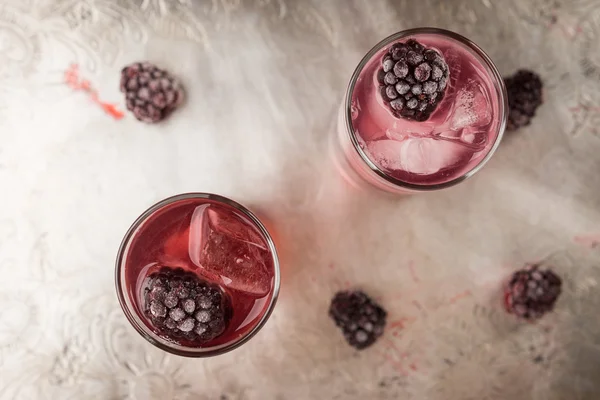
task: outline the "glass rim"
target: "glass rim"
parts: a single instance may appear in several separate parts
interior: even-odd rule
[[[264,225],[255,214],[242,205],[228,198],[215,194],[199,192],[189,192],[168,197],[154,204],[144,211],[130,226],[120,244],[116,259],[115,270],[115,281],[118,299],[123,312],[130,323],[141,336],[153,345],[167,352],[180,356],[198,358],[210,357],[226,353],[239,347],[247,342],[256,335],[270,317],[278,298],[281,280],[279,260],[273,239]],[[255,225],[266,240],[273,261],[274,273],[273,288],[270,292],[271,296],[265,312],[258,323],[249,331],[235,341],[210,348],[195,348],[182,346],[164,339],[150,330],[134,310],[132,302],[125,290],[124,273],[123,265],[125,252],[134,234],[143,222],[156,211],[179,200],[199,199],[212,200],[233,207],[247,217]]]
[[[499,146],[504,134],[507,122],[508,112],[508,97],[502,76],[489,56],[476,44],[469,39],[457,33],[445,29],[430,27],[423,27],[399,31],[383,39],[370,49],[355,68],[346,91],[344,103],[345,110],[344,115],[346,131],[355,150],[371,171],[388,182],[398,187],[419,192],[433,191],[453,186],[469,178],[479,171],[491,158]],[[430,34],[448,37],[461,43],[476,53],[491,74],[499,90],[498,96],[500,97],[499,106],[500,122],[497,129],[498,133],[492,146],[487,153],[475,166],[456,178],[446,182],[431,184],[414,184],[395,178],[384,171],[375,164],[361,147],[359,143],[352,125],[351,108],[352,95],[357,81],[362,71],[371,58],[384,47],[400,39],[417,34]]]

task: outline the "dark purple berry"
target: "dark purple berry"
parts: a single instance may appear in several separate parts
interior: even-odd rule
[[[184,299],[189,297],[189,290],[182,285],[181,285],[175,289],[175,292],[176,294],[179,299]]]
[[[394,66],[394,62],[391,57],[392,56],[389,56],[385,58],[382,63],[383,71],[386,72],[386,73],[391,71]]]
[[[151,294],[152,298],[161,302],[164,300],[167,294],[167,290],[163,284],[158,284],[152,289]]]
[[[137,119],[144,122],[153,123],[161,121],[169,115],[183,100],[183,90],[177,80],[165,71],[147,62],[131,64],[123,68],[121,72],[120,89],[125,95],[127,108],[131,111]]]
[[[384,103],[396,118],[404,118],[419,121],[425,121],[431,116],[444,96],[449,76],[449,69],[442,55],[432,48],[427,48],[412,38],[405,43],[397,43],[391,46],[382,59],[382,65],[377,71],[377,76],[380,86],[381,97]],[[390,60],[395,63],[390,72]]]
[[[186,319],[179,323],[179,325],[177,326],[180,331],[185,332],[190,332],[195,326],[195,321],[191,318],[186,318]]]
[[[431,77],[433,80],[437,82],[438,81],[443,77],[444,73],[442,69],[436,64],[432,64],[432,68]]]
[[[177,305],[178,301],[178,297],[177,296],[174,292],[170,292],[165,298],[164,303],[168,308],[173,308]]]
[[[442,91],[446,88],[448,79],[445,77],[443,77],[438,83],[438,92]]]
[[[212,306],[212,302],[210,298],[211,297],[201,295],[196,299],[199,308],[204,309],[210,309]]]
[[[169,318],[168,317],[165,321],[165,325],[168,329],[173,330],[176,328],[177,324],[173,319]]]
[[[424,82],[428,80],[431,76],[432,66],[427,63],[423,63],[419,64],[415,69],[414,73],[416,80],[420,82]]]
[[[436,82],[428,81],[423,84],[423,93],[428,94],[426,95],[431,95],[435,93],[437,91],[438,85]]]
[[[395,87],[397,92],[401,95],[403,95],[409,92],[411,88],[411,86],[407,83],[403,81],[398,82]]]
[[[409,72],[409,67],[405,61],[399,61],[394,65],[393,70],[394,73],[398,78],[402,78],[406,77]]]
[[[182,306],[185,312],[189,314],[193,313],[196,307],[195,301],[193,299],[189,298],[190,299],[186,299],[182,302]]]
[[[507,125],[507,130],[512,131],[524,126],[529,125],[535,114],[537,109],[543,102],[543,83],[539,76],[534,72],[527,70],[520,70],[514,75],[504,79],[507,91],[509,106],[509,113]]]
[[[195,317],[197,321],[202,323],[206,323],[210,322],[210,312],[205,310],[201,310],[196,313]]]
[[[169,317],[175,321],[177,322],[182,320],[186,315],[186,313],[180,308],[173,308],[169,313]]]
[[[149,320],[158,334],[176,342],[182,338],[200,344],[209,341],[222,334],[225,329],[231,313],[229,298],[219,289],[205,282],[191,272],[185,272],[182,268],[175,269],[163,267],[160,271],[152,274],[147,278],[147,282],[144,292],[144,310]]]
[[[418,100],[415,98],[411,98],[407,103],[407,107],[412,110],[417,108],[418,104],[419,104]]]
[[[342,331],[345,338],[350,345],[360,350],[372,345],[383,333],[386,322],[387,312],[361,291],[343,291],[337,293],[332,300],[329,310],[329,314],[336,324]]]
[[[394,85],[397,83],[398,79],[392,72],[387,72],[384,78],[384,82],[388,85]]]
[[[409,51],[406,58],[409,65],[414,66],[418,65],[420,63],[424,60],[424,56],[422,54],[418,53],[415,51]]]
[[[196,327],[194,331],[194,332],[200,336],[202,336],[208,329],[207,325],[206,325],[202,323],[198,323],[197,325],[196,323]]]
[[[423,54],[425,50],[424,46],[422,45],[417,41],[413,39],[411,39],[407,41],[407,45],[411,47],[413,49],[421,54]]]
[[[385,90],[386,90],[386,95],[388,99],[392,100],[398,97],[398,94],[394,86],[387,86]]]
[[[393,107],[391,108],[397,111],[401,111],[404,107],[405,103],[404,99],[400,98],[399,98],[390,102],[390,106]]]
[[[411,85],[417,84],[417,82],[413,75],[411,74],[410,74],[405,77],[405,81]]]
[[[418,84],[416,84],[412,86],[411,91],[415,96],[422,94],[422,85]]]
[[[387,53],[391,55],[391,56],[394,61],[397,61],[405,57],[408,51],[408,48],[403,44],[397,44],[392,46],[389,52]]]
[[[425,59],[429,61],[435,61],[438,57],[439,59],[439,54],[434,50],[426,50],[424,53]]]
[[[153,317],[159,318],[167,316],[166,315],[167,309],[164,304],[156,300],[152,300],[150,303],[150,313],[151,313]]]
[[[539,319],[546,313],[553,310],[555,304],[561,293],[562,281],[559,276],[549,269],[545,270],[540,270],[538,265],[528,265],[524,269],[517,271],[513,274],[505,292],[505,305],[508,312],[526,320],[533,321]]]

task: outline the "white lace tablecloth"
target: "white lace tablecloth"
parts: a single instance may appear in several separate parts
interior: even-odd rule
[[[600,148],[600,3],[596,0],[469,0],[371,1],[229,0],[1,0],[0,9],[0,399],[140,399],[239,400],[370,399],[461,400],[465,399],[588,400],[600,398],[600,249]],[[545,102],[532,125],[506,138],[492,161],[475,178],[448,191],[398,199],[352,189],[334,170],[328,147],[337,109],[352,70],[366,51],[381,38],[398,30],[425,25],[446,28],[464,34],[486,49],[505,76],[524,66],[541,72],[547,88]],[[272,226],[282,254],[282,290],[274,315],[259,334],[240,349],[212,359],[185,359],[163,353],[144,341],[127,322],[118,305],[114,287],[114,258],[123,233],[144,209],[164,197],[188,191],[207,191],[229,196],[257,211]],[[83,91],[67,87],[63,73],[73,63],[96,90],[100,100],[125,108],[117,86],[122,65],[139,60],[150,60],[178,75],[187,89],[187,103],[163,124],[145,125],[128,114],[120,121],[110,116]],[[566,281],[556,311],[538,324],[520,324],[501,310],[501,283],[515,268],[537,259],[553,265]],[[380,301],[390,314],[384,338],[363,353],[352,350],[327,315],[328,303],[336,289],[358,286]]]

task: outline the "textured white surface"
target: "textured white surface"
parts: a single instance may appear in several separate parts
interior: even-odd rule
[[[600,231],[600,5],[596,0],[422,1],[167,0],[2,0],[0,7],[0,238],[0,399],[230,399],[409,399],[454,400],[471,399],[584,400],[600,398],[599,251],[580,245],[594,242],[574,236]],[[540,71],[547,85],[546,101],[533,125],[507,138],[487,167],[473,179],[448,191],[400,199],[352,190],[334,170],[326,148],[347,80],[360,58],[376,41],[397,30],[424,25],[448,28],[468,36],[488,51],[504,75],[524,66]],[[187,191],[209,191],[231,197],[260,213],[272,227],[282,252],[283,280],[280,300],[269,323],[253,340],[234,352],[207,360],[182,359],[159,352],[135,333],[117,305],[113,279],[115,252],[129,224],[148,206],[164,197]],[[75,61],[104,100],[124,105],[118,89],[119,70],[127,62],[148,59],[175,73],[187,87],[187,103],[164,124],[148,126],[128,116],[119,122],[108,116],[82,92],[72,91],[63,82],[63,71]],[[545,258],[566,278],[565,291],[554,314],[537,325],[520,324],[503,314],[500,304],[500,282],[523,263]],[[390,310],[385,339],[360,354],[346,345],[325,312],[334,292],[349,285],[363,288]]]

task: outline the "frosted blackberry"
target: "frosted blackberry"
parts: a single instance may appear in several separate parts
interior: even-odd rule
[[[532,119],[535,115],[537,109],[543,102],[543,83],[537,74],[528,70],[519,70],[517,73],[504,79],[507,91],[509,106],[509,114],[507,124],[507,130],[511,131],[530,124]]]
[[[380,93],[383,101],[395,117],[421,121],[427,120],[436,109],[438,105],[443,98],[449,77],[449,68],[442,55],[433,49],[427,48],[415,40],[411,39],[403,43],[397,43],[391,46],[382,59],[381,66],[377,72],[377,78],[381,88]]]
[[[550,270],[540,270],[538,265],[528,265],[523,269],[515,272],[511,278],[505,293],[505,304],[508,312],[526,320],[533,321],[539,319],[546,313],[552,310],[561,292],[562,281],[555,273]]]
[[[336,294],[332,300],[329,310],[329,314],[336,324],[342,331],[344,336],[349,344],[359,350],[366,348],[373,344],[383,333],[386,321],[387,312],[361,291],[341,291]]]
[[[167,72],[147,62],[133,63],[123,68],[121,72],[120,89],[125,95],[127,109],[131,111],[138,120],[149,123],[155,123],[160,121],[167,117],[183,100],[183,91],[178,81]]]
[[[226,327],[231,312],[231,308],[228,297],[219,289],[206,283],[190,272],[186,272],[180,268],[175,269],[163,267],[160,271],[149,276],[143,293],[145,314],[159,334],[174,341],[183,338],[200,344],[211,340],[222,334]]]

